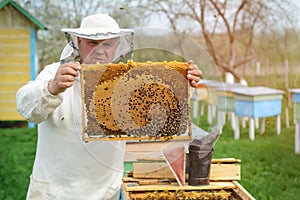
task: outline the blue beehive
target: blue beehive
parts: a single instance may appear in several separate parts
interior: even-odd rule
[[[292,99],[295,105],[294,106],[294,118],[295,122],[300,123],[300,88],[294,88],[296,89],[291,89],[288,91],[292,93]]]
[[[281,114],[282,104],[282,100],[284,91],[266,87],[247,87],[243,88],[233,88],[232,91],[234,93],[235,105],[235,114],[239,116],[245,117],[258,118],[263,117],[276,116]]]

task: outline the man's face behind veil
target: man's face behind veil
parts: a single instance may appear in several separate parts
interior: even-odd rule
[[[90,64],[94,64],[98,62],[102,64],[107,64],[112,62],[113,61],[116,50],[119,43],[119,39],[118,38],[114,38],[103,40],[93,40],[89,39],[81,38],[78,37],[78,44],[80,55],[80,61],[81,63]]]

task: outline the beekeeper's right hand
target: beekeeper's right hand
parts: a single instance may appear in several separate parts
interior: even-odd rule
[[[76,63],[72,62],[70,63],[66,63],[60,66],[57,71],[55,76],[54,79],[50,80],[48,85],[48,89],[49,91],[52,95],[56,95],[63,92],[68,88],[72,86],[75,79],[78,75],[78,70],[80,70],[80,66],[79,63]]]

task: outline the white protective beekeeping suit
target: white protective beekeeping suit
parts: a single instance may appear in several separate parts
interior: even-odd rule
[[[81,96],[80,78],[77,77],[72,87],[68,88],[65,92],[55,95],[50,94],[48,90],[48,82],[53,79],[57,70],[61,63],[74,62],[79,54],[76,42],[76,36],[96,40],[100,40],[117,37],[121,39],[115,55],[114,62],[125,58],[127,53],[132,51],[133,45],[133,31],[129,29],[120,29],[118,25],[113,18],[105,14],[97,14],[84,18],[80,28],[74,29],[62,29],[66,34],[69,40],[61,55],[61,62],[54,63],[45,67],[45,69],[37,76],[36,80],[32,81],[20,88],[16,97],[18,110],[24,117],[30,121],[38,124],[38,139],[36,155],[27,195],[27,199],[35,199],[40,200],[44,199],[79,200],[119,199],[120,189],[123,173],[123,160],[125,147],[125,143],[121,141],[90,142],[86,143],[82,141],[81,136],[82,125]]]

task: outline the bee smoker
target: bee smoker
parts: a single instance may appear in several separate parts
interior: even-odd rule
[[[188,173],[189,177],[188,180],[188,184],[194,186],[205,185],[209,185],[210,175],[210,170],[211,162],[213,151],[212,147],[210,146],[203,145],[199,140],[193,140],[193,141],[189,143],[188,166],[189,164]]]

